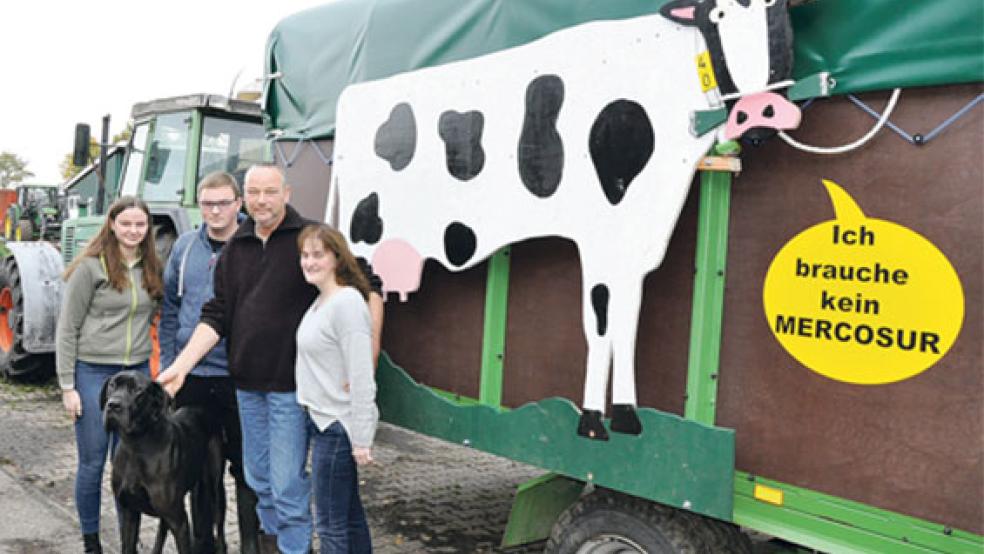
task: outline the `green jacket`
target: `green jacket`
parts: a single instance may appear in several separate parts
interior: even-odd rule
[[[75,364],[80,360],[89,363],[131,365],[148,361],[151,355],[152,347],[149,328],[159,305],[142,286],[142,262],[138,261],[128,269],[130,285],[121,292],[111,286],[103,265],[103,258],[85,257],[69,278],[64,290],[56,335],[56,365],[59,384],[63,390],[75,388]]]

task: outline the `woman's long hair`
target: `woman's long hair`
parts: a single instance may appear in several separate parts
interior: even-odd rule
[[[339,285],[355,287],[367,301],[371,290],[367,279],[349,248],[346,240],[342,234],[327,224],[313,224],[305,227],[298,236],[298,249],[302,249],[305,242],[309,239],[319,240],[325,250],[333,252],[337,260],[335,271],[336,281]]]
[[[121,196],[110,206],[104,223],[95,237],[89,241],[84,251],[68,267],[62,276],[66,281],[80,264],[85,257],[103,258],[108,279],[112,287],[122,292],[129,283],[128,273],[125,268],[123,257],[117,238],[112,230],[112,225],[121,212],[130,208],[137,208],[144,212],[147,217],[148,226],[147,233],[138,248],[142,261],[142,277],[143,287],[153,299],[157,299],[163,297],[162,265],[156,251],[153,237],[152,220],[148,207],[142,200],[132,196]]]

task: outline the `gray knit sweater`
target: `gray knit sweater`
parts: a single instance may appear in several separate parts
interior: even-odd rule
[[[151,357],[152,347],[149,330],[159,303],[150,297],[142,283],[143,265],[139,261],[128,268],[129,285],[121,292],[111,286],[100,258],[86,256],[71,275],[65,287],[56,332],[56,370],[60,386],[64,391],[75,387],[74,373],[76,360],[98,364],[135,365],[146,361]]]
[[[342,287],[318,307],[316,300],[304,315],[297,331],[296,381],[298,402],[307,408],[318,429],[323,431],[337,419],[343,425],[354,447],[371,447],[378,420],[378,411],[375,401],[376,388],[372,358],[371,321],[367,304],[357,290],[351,287]]]

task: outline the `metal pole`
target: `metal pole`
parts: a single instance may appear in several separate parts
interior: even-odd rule
[[[110,115],[108,114],[102,118],[102,129],[100,145],[100,153],[98,175],[98,188],[95,213],[101,216],[104,212],[105,190],[106,192],[105,181],[105,175],[107,163],[107,155],[109,136]]]

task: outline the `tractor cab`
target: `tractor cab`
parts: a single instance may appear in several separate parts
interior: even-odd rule
[[[153,230],[159,251],[165,259],[178,234],[199,225],[201,220],[196,201],[196,184],[207,174],[214,171],[227,171],[241,181],[248,166],[265,160],[267,151],[259,106],[255,103],[216,95],[196,94],[137,103],[132,110],[133,131],[127,147],[119,182],[106,185],[107,190],[119,191],[109,199],[121,195],[137,196],[147,202],[153,217]],[[70,221],[73,232],[63,236],[63,249],[66,263],[74,256],[78,245],[83,243],[97,231],[102,219],[99,214]]]

